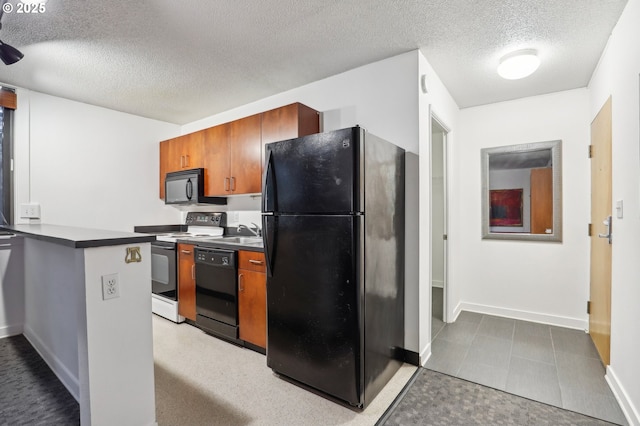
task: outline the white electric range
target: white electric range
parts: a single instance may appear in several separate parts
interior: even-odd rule
[[[151,243],[152,261],[152,312],[177,323],[182,322],[186,319],[179,314],[177,255],[177,240],[186,240],[195,242],[200,238],[222,237],[226,223],[226,214],[218,212],[188,212],[185,222],[186,226],[179,226],[180,230],[163,231],[161,226],[157,227],[137,227],[136,232],[150,232],[156,234],[156,241]]]

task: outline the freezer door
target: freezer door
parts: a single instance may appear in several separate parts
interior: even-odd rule
[[[361,212],[359,188],[359,148],[361,129],[356,127],[326,133],[316,134],[295,139],[267,144],[265,154],[265,173],[263,187],[263,212],[312,214]]]
[[[275,248],[270,257],[272,276],[267,279],[268,326],[267,365],[277,372],[359,407],[362,402],[362,347],[360,299],[361,291],[357,243],[361,227],[362,216],[280,216],[264,216],[267,226],[273,230],[271,242]]]

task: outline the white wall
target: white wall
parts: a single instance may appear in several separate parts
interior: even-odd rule
[[[185,134],[295,102],[300,102],[326,114],[327,118],[324,123],[324,131],[359,125],[379,137],[386,139],[411,152],[418,153],[418,118],[416,108],[418,94],[417,83],[417,58],[418,52],[414,51],[361,67],[278,94],[183,126],[181,133]]]
[[[460,112],[458,145],[453,147],[456,159],[455,178],[460,182],[455,192],[456,202],[452,210],[453,219],[457,223],[452,256],[456,259],[454,286],[458,289],[460,298],[455,312],[464,309],[578,328],[587,329],[586,303],[589,289],[589,240],[586,229],[589,219],[590,186],[589,182],[590,164],[586,154],[589,141],[588,93],[585,88],[465,109]],[[488,240],[481,240],[481,148],[554,140],[562,139],[563,167],[563,243]]]
[[[640,287],[639,283],[640,271],[640,168],[639,135],[640,101],[639,97],[640,62],[640,0],[629,1],[611,36],[607,47],[589,85],[590,95],[590,106],[589,119],[593,119],[608,97],[612,95],[612,145],[613,179],[612,198],[614,202],[613,220],[611,328],[611,363],[607,370],[607,377],[621,400],[623,408],[632,424],[640,425],[640,340],[638,330],[640,322]],[[616,218],[615,200],[624,200],[624,218]]]
[[[176,209],[164,205],[158,196],[159,158],[159,141],[179,134],[179,126],[106,109],[18,88],[18,107],[15,114],[14,156],[15,160],[15,223],[25,223],[29,220],[19,219],[19,205],[29,201],[41,203],[41,223],[127,231],[133,231],[133,226],[177,222],[180,216]]]
[[[420,185],[419,208],[420,215],[419,222],[419,293],[414,296],[418,301],[419,345],[420,360],[424,365],[431,354],[431,276],[432,266],[430,213],[431,209],[430,179],[431,173],[430,143],[432,131],[431,122],[434,115],[447,132],[447,153],[445,151],[447,175],[446,190],[448,194],[452,194],[448,201],[448,208],[455,207],[457,182],[453,173],[457,168],[452,153],[452,148],[458,144],[457,126],[459,113],[459,108],[425,57],[419,51],[418,56],[419,79],[415,82],[417,87],[421,87],[420,80],[424,79],[427,90],[421,93],[418,100],[420,153],[419,166],[420,172],[419,177]],[[450,237],[457,234],[456,225],[449,214],[450,220],[447,225],[449,239],[446,244],[450,248],[453,244]],[[446,286],[444,300],[458,300],[457,289],[453,286]],[[448,282],[454,276],[456,267],[455,260],[449,257],[447,266]],[[450,312],[444,312],[445,318],[451,318]]]

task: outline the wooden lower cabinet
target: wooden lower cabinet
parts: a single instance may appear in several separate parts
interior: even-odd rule
[[[266,279],[264,253],[245,251],[240,250],[238,254],[239,263],[238,276],[238,301],[239,335],[240,339],[262,348],[266,349]]]
[[[194,245],[182,243],[178,245],[178,311],[180,315],[192,321],[196,321],[196,296],[195,273],[195,268]]]

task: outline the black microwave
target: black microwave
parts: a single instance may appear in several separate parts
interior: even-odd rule
[[[167,173],[165,180],[165,204],[179,204],[183,205],[187,204],[226,204],[226,198],[220,197],[204,197],[204,169],[202,168],[193,169]]]

